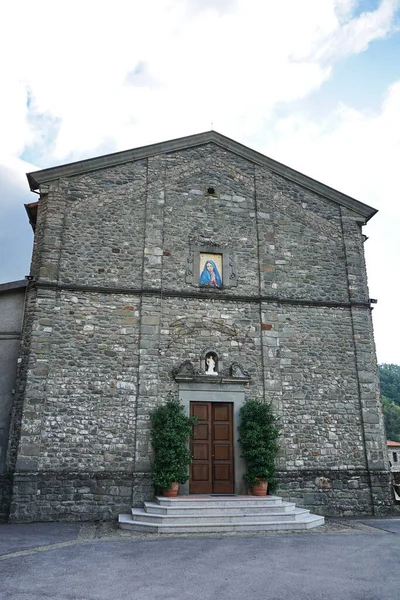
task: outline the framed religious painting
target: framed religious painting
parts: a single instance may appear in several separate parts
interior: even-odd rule
[[[217,246],[205,246],[191,246],[187,259],[186,278],[186,282],[195,286],[214,289],[237,286],[236,263],[236,255],[228,249]]]
[[[222,287],[223,283],[223,255],[220,253],[213,253],[199,252],[199,284],[202,285],[217,287]]]

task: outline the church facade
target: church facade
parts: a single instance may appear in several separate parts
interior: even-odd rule
[[[205,444],[194,458],[191,476],[182,493],[246,493],[237,430],[240,408],[249,397],[272,403],[281,428],[277,466],[278,494],[323,515],[383,514],[391,509],[389,474],[364,256],[362,226],[377,212],[372,208],[213,131],[27,174],[31,189],[40,193],[40,201],[27,207],[36,233],[27,291],[18,377],[6,467],[13,476],[10,521],[107,519],[153,497],[151,470],[150,415],[155,407],[172,395],[179,398],[188,414],[200,415]],[[217,439],[223,442],[220,457],[209,450]]]

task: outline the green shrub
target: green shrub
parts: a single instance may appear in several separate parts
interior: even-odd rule
[[[277,419],[274,415],[270,404],[262,402],[256,399],[250,399],[240,409],[239,441],[242,448],[242,452],[241,457],[245,459],[247,464],[247,469],[243,477],[250,486],[257,484],[259,479],[267,479],[270,490],[275,488],[275,460],[278,448],[277,439],[279,435],[279,429],[277,425]]]
[[[154,451],[153,474],[153,484],[156,488],[169,489],[173,481],[177,481],[182,484],[189,480],[188,467],[191,463],[191,457],[189,449],[189,440],[192,434],[192,427],[197,421],[196,417],[187,418],[183,406],[178,399],[169,399],[166,404],[158,406],[154,411],[151,418],[152,425],[151,438]]]

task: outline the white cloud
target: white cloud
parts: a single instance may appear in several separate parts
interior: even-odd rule
[[[336,0],[334,10],[340,21],[346,20],[350,17],[354,10],[357,4],[357,0]]]
[[[383,0],[377,10],[351,18],[354,3],[347,0],[282,0],[278,2],[264,2],[259,0],[215,1],[154,0],[145,3],[116,0],[112,3],[72,0],[66,5],[47,1],[25,2],[18,1],[2,3],[3,34],[0,43],[0,51],[7,59],[0,68],[3,85],[11,93],[0,98],[1,154],[17,155],[34,143],[39,162],[48,164],[87,156],[106,144],[122,149],[165,138],[178,136],[214,127],[238,135],[248,135],[258,130],[279,103],[300,99],[319,87],[331,74],[331,67],[340,57],[364,50],[370,42],[390,33],[397,0]],[[58,122],[57,131],[53,131],[53,144],[48,144],[48,123]],[[132,74],[144,65],[147,71],[132,86]],[[28,90],[32,96],[29,112],[26,105]]]
[[[265,146],[263,151],[305,173],[347,193],[388,212],[394,217],[400,217],[400,204],[393,202],[393,190],[397,187],[398,158],[400,153],[400,79],[388,89],[379,112],[375,114],[358,111],[343,104],[325,120],[309,122],[302,114],[294,114],[275,123],[274,136],[269,138],[268,150]]]
[[[25,161],[11,156],[7,161],[0,163],[0,171],[1,193],[0,199],[3,218],[6,211],[12,208],[15,197],[24,198],[25,203],[36,201],[36,198],[33,198],[29,191],[26,175],[26,173],[35,170],[35,166]]]
[[[331,4],[332,12],[328,10],[324,13],[325,19],[311,32],[309,51],[305,52],[303,57],[311,57],[322,64],[328,63],[365,51],[371,42],[385,37],[393,30],[393,20],[400,4],[399,0],[382,0],[380,4],[376,10],[362,12],[357,18],[350,18],[355,3],[345,2],[339,2],[336,6]]]

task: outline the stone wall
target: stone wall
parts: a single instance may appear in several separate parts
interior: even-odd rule
[[[251,374],[246,397],[260,397],[272,402],[283,426],[278,461],[280,489],[325,514],[370,513],[390,504],[386,484],[372,485],[373,477],[383,481],[388,472],[359,215],[239,156],[210,144],[58,180],[42,187],[32,272],[35,277],[24,342],[28,349],[22,366],[19,402],[23,409],[15,419],[15,431],[21,428],[12,507],[13,520],[109,518],[124,505],[149,497],[151,458],[149,427],[151,410],[178,388],[171,370],[188,358],[199,368],[206,351],[214,350],[226,368],[236,360]],[[215,247],[235,260],[235,286],[226,281],[223,288],[203,288],[188,273],[198,247]],[[333,483],[328,492],[320,491],[314,479],[324,477]]]
[[[0,476],[0,523],[8,521],[9,514],[12,495],[12,483],[13,479],[11,473],[2,473]]]
[[[58,294],[52,290],[38,289],[37,304],[40,310],[32,330],[31,345],[32,351],[28,366],[28,386],[25,393],[24,411],[29,413],[29,418],[23,419],[17,469],[28,468],[59,471],[65,469],[74,471],[78,469],[100,471],[111,469],[132,472],[138,367],[138,299],[125,295],[112,297],[107,294],[94,294],[63,292]]]
[[[129,474],[110,472],[91,472],[48,472],[44,471],[26,474],[21,473],[14,475],[13,497],[10,513],[10,522],[25,523],[39,521],[72,521],[105,520],[116,518],[119,513],[127,513],[132,506],[141,506],[144,500],[151,500],[154,494],[150,478],[148,473],[141,473]]]
[[[287,500],[309,509],[318,514],[328,516],[380,515],[399,514],[399,510],[394,507],[390,481],[387,471],[377,471],[369,472],[364,469],[360,470],[352,469],[341,469],[339,464],[337,469],[321,470],[316,469],[310,470],[300,469],[296,471],[277,471],[278,488],[276,493]]]

